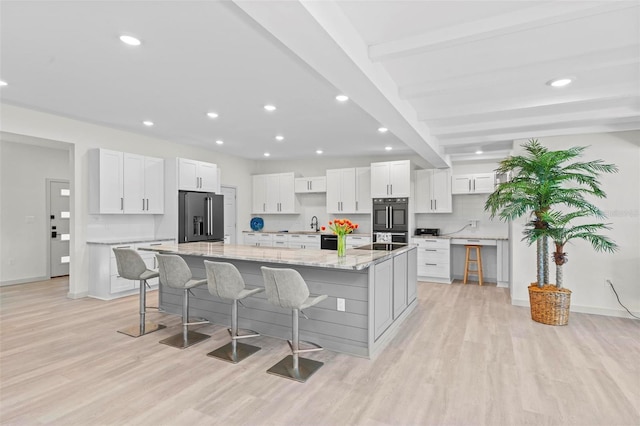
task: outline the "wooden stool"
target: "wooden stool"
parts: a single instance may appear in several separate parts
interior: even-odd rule
[[[465,245],[466,249],[465,271],[464,276],[464,284],[467,284],[468,274],[478,275],[479,286],[483,286],[482,256],[481,258],[481,246],[477,245]],[[471,259],[470,256],[471,249],[475,249],[476,254],[475,259]],[[470,264],[476,263],[476,270],[470,269]]]

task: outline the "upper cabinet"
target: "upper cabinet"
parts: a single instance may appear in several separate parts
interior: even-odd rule
[[[472,194],[493,193],[495,186],[495,173],[478,173],[476,174],[452,175],[452,194]]]
[[[101,149],[95,149],[89,151],[89,214],[164,214],[164,159]]]
[[[327,185],[325,176],[320,176],[316,177],[295,178],[295,193],[322,193],[326,192]]]
[[[252,175],[252,188],[253,192],[252,203],[252,214],[262,214],[266,213],[273,214],[297,214],[298,207],[295,195],[295,180],[294,173],[280,173],[276,174]]]
[[[210,163],[182,158],[178,158],[178,175],[179,179],[178,186],[178,190],[220,193],[218,175],[217,165]]]
[[[326,196],[327,213],[340,214],[347,214],[370,213],[371,209],[370,186],[370,168],[365,167],[361,168],[330,169],[326,171],[327,197]]]
[[[431,170],[416,170],[415,193],[415,213],[452,213],[451,173],[450,169],[435,169]]]
[[[398,197],[410,197],[410,183],[411,179],[410,160],[402,160],[400,161],[395,161],[376,163],[371,163],[371,198]]]

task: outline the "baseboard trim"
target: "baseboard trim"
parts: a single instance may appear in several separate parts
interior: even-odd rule
[[[0,283],[0,287],[20,284],[31,283],[31,282],[44,281],[50,279],[50,278],[46,276],[42,276],[40,277],[34,277],[26,278],[15,280],[11,280],[1,281]]]
[[[72,299],[78,299],[88,297],[88,291],[84,291],[84,292],[73,293],[69,292],[67,294],[67,298]]]
[[[602,308],[587,306],[575,305],[571,304],[570,312],[582,313],[623,318],[632,319],[638,320],[630,316],[626,311],[621,309],[619,310],[606,308]],[[512,305],[526,307],[530,307],[529,300],[516,299],[512,299]],[[633,315],[640,316],[640,312],[633,312],[632,310]]]

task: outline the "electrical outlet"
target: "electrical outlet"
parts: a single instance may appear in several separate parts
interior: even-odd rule
[[[468,226],[472,228],[476,228],[477,226],[478,221],[476,220],[469,220],[468,222]]]
[[[346,310],[345,301],[345,299],[343,298],[337,298],[337,310],[343,312]]]

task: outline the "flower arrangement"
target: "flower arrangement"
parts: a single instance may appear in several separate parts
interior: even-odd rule
[[[358,224],[353,223],[348,219],[337,219],[333,221],[328,221],[329,228],[334,234],[338,236],[337,247],[337,253],[338,257],[344,257],[346,254],[346,235],[353,232],[354,230],[358,228]],[[326,230],[326,226],[322,226],[321,230]]]

